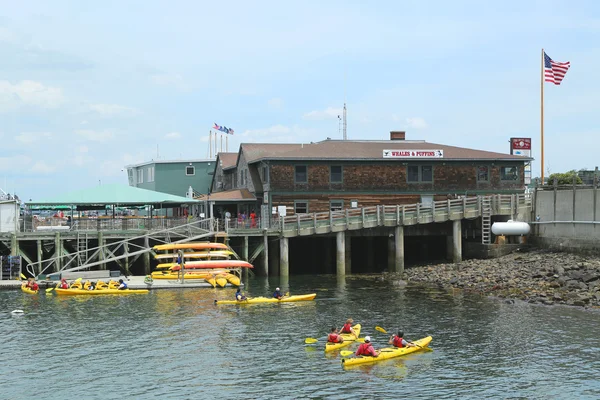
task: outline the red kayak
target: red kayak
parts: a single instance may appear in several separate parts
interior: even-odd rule
[[[245,261],[239,260],[208,260],[204,261],[195,261],[187,262],[183,265],[185,270],[192,269],[215,269],[220,268],[224,269],[239,268],[253,268],[252,264]],[[170,270],[173,271],[179,271],[181,267],[178,263],[174,263]]]

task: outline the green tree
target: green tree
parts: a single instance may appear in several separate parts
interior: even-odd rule
[[[548,184],[553,185],[555,177],[557,179],[558,185],[566,185],[573,184],[573,178],[575,177],[575,184],[581,184],[583,183],[576,170],[572,170],[562,173],[555,173],[551,174],[548,178]]]

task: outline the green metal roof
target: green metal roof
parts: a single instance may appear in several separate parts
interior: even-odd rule
[[[26,203],[28,206],[43,205],[140,205],[171,204],[188,204],[197,203],[198,201],[193,199],[119,184],[107,184],[63,194],[54,198],[46,199],[39,201],[34,201]]]

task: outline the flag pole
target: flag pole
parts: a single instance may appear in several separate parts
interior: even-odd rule
[[[544,60],[544,49],[542,49],[541,56],[541,136],[540,140],[541,150],[541,184],[544,185]]]
[[[226,137],[226,147],[225,152],[228,152],[228,134]]]

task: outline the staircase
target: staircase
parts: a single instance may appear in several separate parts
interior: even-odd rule
[[[482,229],[482,244],[490,244],[491,240],[491,213],[492,215],[491,196],[483,196],[481,199],[481,207]]]

